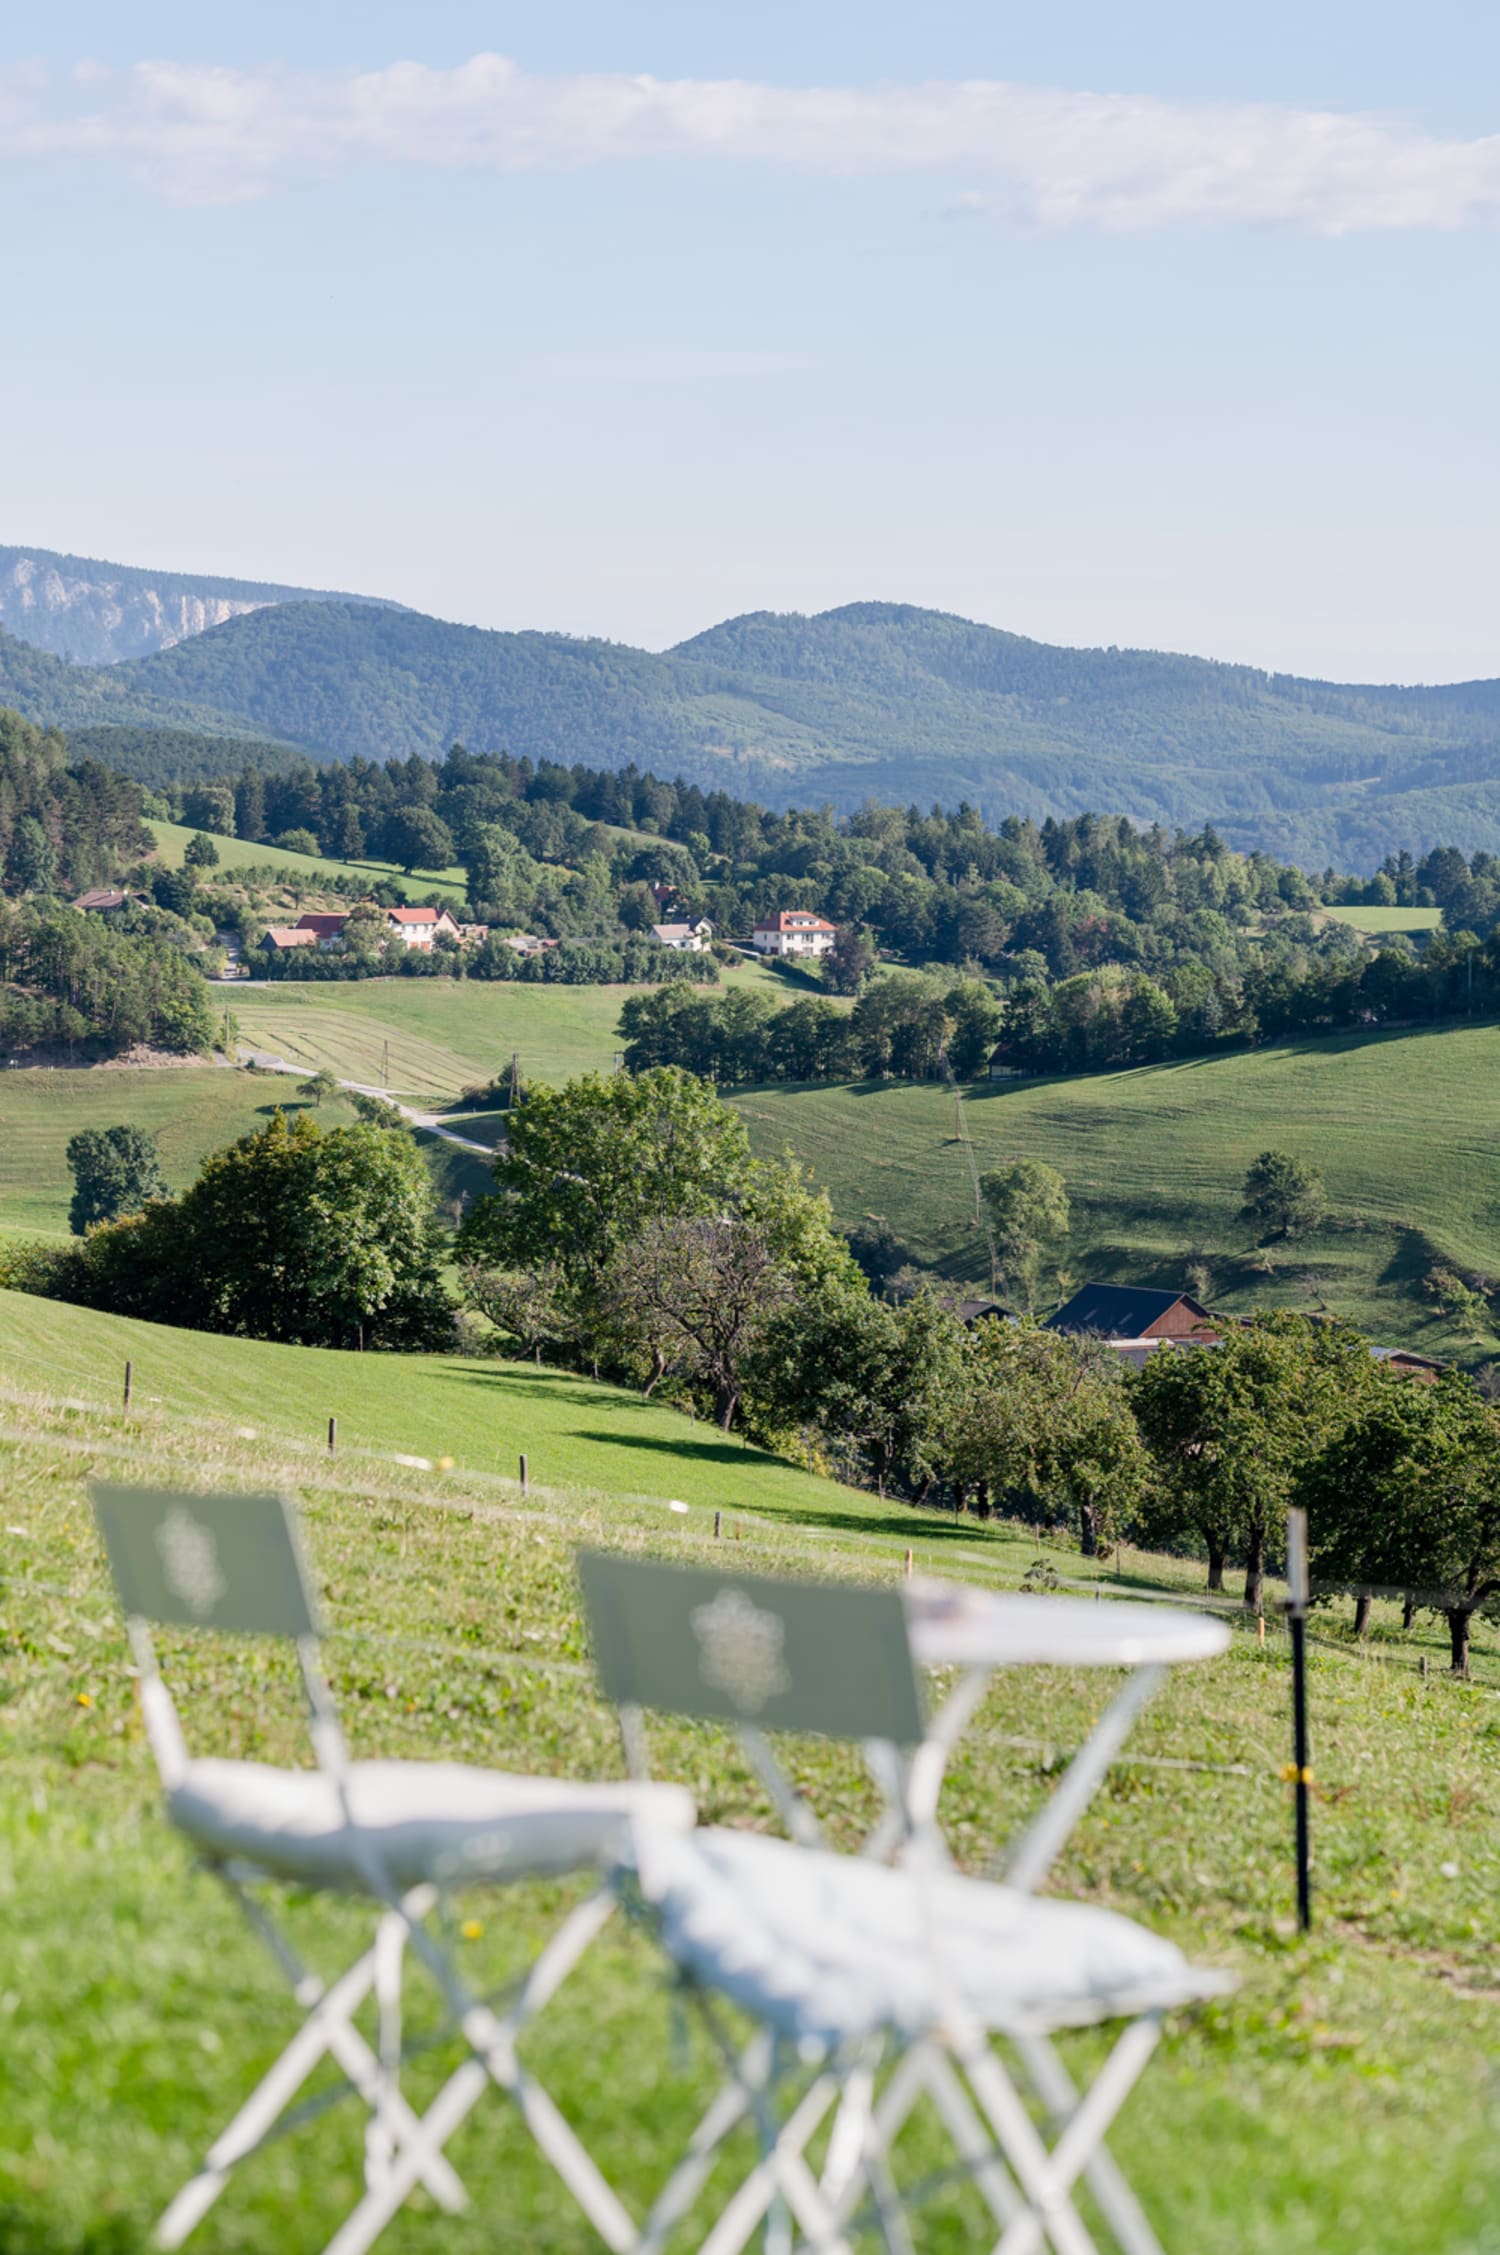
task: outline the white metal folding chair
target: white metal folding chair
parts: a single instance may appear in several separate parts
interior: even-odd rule
[[[143,1712],[171,1820],[229,1889],[288,1977],[305,2020],[160,2219],[156,2239],[167,2250],[180,2246],[222,2191],[233,2169],[288,2123],[287,2111],[320,2061],[331,2059],[368,2108],[364,2195],[328,2244],[328,2255],[362,2255],[419,2182],[450,2213],[466,2205],[466,2193],[443,2147],[492,2083],[514,2100],[537,2144],[616,2255],[634,2246],[634,2223],[557,2107],[516,2053],[521,2034],[577,1963],[614,1909],[615,1896],[602,1886],[566,1917],[503,2011],[471,1992],[431,1916],[450,1887],[608,1868],[640,1819],[664,1836],[693,1824],[692,1798],[678,1787],[574,1784],[446,1763],[350,1760],[317,1652],[321,1632],[289,1503],[279,1495],[202,1495],[96,1485],[91,1491],[138,1666]],[[154,1652],[150,1623],[276,1636],[294,1641],[307,1699],[315,1769],[191,1756]],[[327,1984],[305,1966],[261,1897],[268,1888],[353,1894],[375,1906],[371,1943],[339,1978]],[[432,1977],[469,2052],[419,2119],[401,2090],[403,1955],[409,1946]],[[376,2047],[360,2032],[354,2016],[373,1993],[380,2021]]]
[[[923,2187],[898,2190],[892,2144],[923,2089],[997,2222],[999,2255],[1090,2255],[1095,2247],[1073,2194],[1156,2044],[1166,2012],[1226,1989],[1225,1977],[1193,1968],[1176,1947],[1113,1913],[956,1875],[928,1814],[900,1794],[925,1726],[898,1592],[806,1585],[586,1553],[579,1564],[600,1679],[619,1709],[632,1774],[647,1774],[643,1711],[650,1708],[735,1724],[788,1820],[791,1841],[715,1828],[669,1837],[636,1823],[630,1885],[713,2031],[729,2077],[652,2209],[635,2255],[656,2255],[704,2190],[726,2137],[748,2116],[761,2134],[761,2159],[717,2215],[701,2255],[737,2255],[764,2219],[770,2247],[845,2251],[865,2211],[888,2250],[910,2250],[909,2215]],[[810,1812],[777,1767],[766,1734],[782,1728],[863,1742],[899,1816],[898,1868],[825,1851]],[[1066,2027],[1124,2022],[1102,2071],[1081,2098],[1062,2074],[1049,2040]],[[1127,2255],[1157,2243],[1113,2163],[1105,2214]],[[750,2014],[758,2034],[736,2054],[716,2007],[726,1997]],[[1050,2144],[1017,2089],[1017,2071],[1038,2090],[1052,2121]],[[807,2148],[835,2106],[838,2114],[820,2173],[814,2174]],[[1014,2068],[990,2038],[1007,2040]]]

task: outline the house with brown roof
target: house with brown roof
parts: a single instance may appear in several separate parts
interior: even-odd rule
[[[752,944],[757,952],[780,957],[820,957],[830,951],[836,938],[837,927],[813,912],[799,909],[778,911],[757,921],[752,931]]]
[[[330,948],[340,940],[349,920],[348,912],[307,912],[300,917],[294,929],[311,934],[315,943],[322,949]]]
[[[131,896],[123,890],[116,888],[94,888],[84,892],[72,904],[75,910],[89,913],[112,914],[129,905]]]
[[[300,926],[272,926],[267,928],[261,943],[264,948],[274,952],[288,952],[302,948],[316,947],[319,943],[317,934]]]

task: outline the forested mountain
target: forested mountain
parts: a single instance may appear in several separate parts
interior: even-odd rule
[[[1500,851],[1500,682],[1421,689],[1322,683],[1163,653],[1059,648],[907,605],[857,604],[813,617],[762,613],[727,622],[663,654],[553,634],[489,632],[371,605],[333,601],[264,607],[143,659],[101,670],[66,665],[0,637],[0,700],[73,730],[104,723],[285,741],[339,757],[439,756],[448,745],[616,769],[630,763],[781,806],[824,803],[848,812],[867,800],[974,805],[989,818],[1067,816],[1094,809],[1191,829],[1212,821],[1236,847],[1261,849],[1309,867],[1373,868],[1392,850],[1424,851],[1436,842]]]
[[[358,601],[362,598],[217,576],[158,571],[30,547],[0,545],[0,625],[38,648],[91,663],[110,663],[158,650],[264,605],[287,602]]]

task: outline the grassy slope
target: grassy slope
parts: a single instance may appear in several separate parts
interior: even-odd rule
[[[464,1086],[489,1079],[519,1051],[523,1076],[557,1082],[588,1071],[610,1071],[621,1044],[617,1029],[621,1003],[634,989],[622,986],[545,986],[503,981],[392,980],[259,988],[235,994],[233,1007],[245,1042],[311,1068],[322,1064],[341,1078],[379,1082],[385,1041],[390,1043],[390,1086],[397,1095],[437,1102],[452,1101]],[[724,969],[724,984],[782,991],[775,973],[755,963]]]
[[[131,1123],[154,1133],[170,1188],[178,1191],[193,1179],[204,1156],[264,1123],[277,1098],[292,1101],[291,1084],[221,1067],[177,1070],[25,1070],[0,1073],[0,1230],[65,1234],[72,1183],[65,1155],[67,1141],[77,1130]],[[324,1105],[320,1118],[331,1125],[354,1116],[339,1103]]]
[[[1442,909],[1390,906],[1372,906],[1355,905],[1334,907],[1324,912],[1329,918],[1346,924],[1358,931],[1369,934],[1428,932],[1440,928],[1443,918]]]
[[[1178,1283],[1195,1249],[1211,1263],[1216,1297],[1229,1307],[1318,1304],[1305,1278],[1319,1276],[1328,1305],[1361,1321],[1377,1339],[1450,1351],[1463,1344],[1420,1294],[1421,1277],[1438,1253],[1471,1270],[1500,1274],[1500,1157],[1494,1139],[1493,1081],[1500,1061],[1500,1033],[1492,1023],[1430,1032],[1340,1037],[1210,1060],[1112,1074],[969,1090],[963,1111],[981,1170],[1013,1155],[1044,1159],[1064,1172],[1074,1210],[1066,1264],[1080,1278]],[[967,1279],[985,1275],[987,1260],[951,1096],[937,1086],[867,1085],[851,1088],[758,1088],[734,1099],[763,1153],[791,1146],[829,1189],[840,1221],[880,1214],[919,1257]],[[1258,1272],[1250,1234],[1238,1217],[1243,1176],[1254,1155],[1272,1145],[1308,1158],[1324,1172],[1333,1208],[1329,1225],[1291,1247],[1275,1249],[1276,1274]]]
[[[370,884],[383,879],[401,886],[410,900],[424,900],[429,893],[439,892],[458,905],[466,895],[466,882],[461,868],[408,876],[395,865],[372,860],[354,862],[299,854],[266,844],[214,836],[220,868],[270,867],[288,877],[303,877],[311,890],[331,876],[352,877]],[[180,868],[187,842],[196,834],[191,828],[160,821],[147,823],[156,840],[159,858],[167,867]]]
[[[322,1439],[330,1414],[337,1417],[341,1449],[447,1456],[479,1473],[513,1475],[525,1451],[532,1480],[550,1486],[574,1484],[719,1508],[830,1514],[851,1506],[878,1514],[877,1506],[629,1393],[552,1370],[479,1359],[382,1356],[283,1346],[172,1329],[0,1292],[0,1383],[22,1389],[56,1388],[103,1406],[117,1397],[124,1360],[131,1359],[141,1405],[197,1417],[224,1417],[313,1442]]]
[[[0,1886],[7,1945],[0,1985],[0,2248],[8,2255],[143,2255],[149,2221],[295,2025],[280,1983],[228,1903],[167,1830],[82,1489],[86,1477],[299,1486],[331,1619],[330,1669],[356,1752],[466,1759],[577,1777],[619,1774],[618,1738],[586,1675],[568,1554],[580,1538],[786,1570],[898,1578],[907,1529],[858,1498],[837,1527],[767,1519],[747,1486],[743,1545],[715,1546],[706,1512],[676,1518],[590,1493],[520,1498],[513,1488],[301,1453],[175,1420],[143,1401],[132,1418],[57,1409],[0,1385],[0,1465],[8,1533],[0,1561],[0,1680],[8,1756],[0,1772]],[[1481,2064],[1493,2047],[1495,1636],[1486,1628],[1474,1687],[1417,1678],[1412,1652],[1384,1625],[1360,1657],[1326,1623],[1311,1668],[1319,1929],[1308,1946],[1290,1934],[1284,1649],[1242,1635],[1222,1661],[1175,1675],[1067,1848],[1052,1888],[1119,1907],[1242,1977],[1241,1993],[1205,2016],[1179,2018],[1111,2139],[1174,2255],[1478,2255],[1499,2186]],[[617,1925],[569,1982],[527,2043],[527,2054],[639,2214],[717,2081],[699,2041],[682,2054],[658,1960]],[[1098,1677],[1028,1670],[998,1682],[950,1768],[941,1814],[963,1864],[979,1870],[1048,1787],[1054,1749],[1076,1745],[1107,1688]],[[395,2255],[475,2255],[496,2245],[581,2255],[598,2244],[492,2094],[452,2149],[475,2206],[452,2222],[412,2207],[381,2242]],[[265,2151],[240,2173],[194,2244],[249,2255],[319,2247],[358,2191],[360,2116],[345,2105]],[[307,1758],[287,1670],[252,1642],[169,1639],[164,1646],[193,1744],[274,1760]],[[466,1970],[481,1988],[498,1983],[550,1930],[569,1891],[537,1886],[467,1900]],[[770,1812],[723,1736],[654,1723],[658,1770],[691,1781],[706,1820],[765,1825]],[[1012,1587],[1034,1548],[1010,1529],[955,1531],[929,1520],[917,1563]],[[796,1775],[847,1847],[875,1812],[853,1755],[808,1741],[793,1751]],[[352,1910],[306,1902],[290,1916],[315,1964],[343,1964],[364,1936]],[[920,2242],[946,2255],[992,2240],[958,2202]],[[452,2051],[409,2068],[409,2095],[424,2105]],[[183,1351],[243,1361],[246,1371],[270,1350],[192,1340]],[[1181,1589],[1185,1569],[1131,1557],[1141,1579]],[[66,1346],[43,1337],[33,1351],[49,1363]],[[293,1422],[267,1388],[268,1418]],[[1097,2064],[1097,2041],[1067,2048]]]

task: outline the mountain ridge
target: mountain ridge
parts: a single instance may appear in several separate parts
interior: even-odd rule
[[[62,726],[120,725],[259,738],[339,758],[438,756],[451,744],[610,768],[630,764],[783,805],[826,802],[846,812],[868,799],[973,804],[989,818],[1107,812],[1174,827],[1216,826],[1236,846],[1257,846],[1310,867],[1370,868],[1389,852],[1450,842],[1500,853],[1500,680],[1434,685],[1339,684],[1163,651],[1057,646],[914,605],[865,601],[814,614],[748,611],[657,654],[600,638],[470,627],[370,601],[327,599],[262,606],[154,653],[103,668],[76,667],[0,634],[0,699]]]
[[[164,571],[23,545],[0,544],[0,626],[40,649],[93,664],[111,664],[159,650],[257,608],[283,603],[332,601],[381,604],[380,599],[220,575]]]

